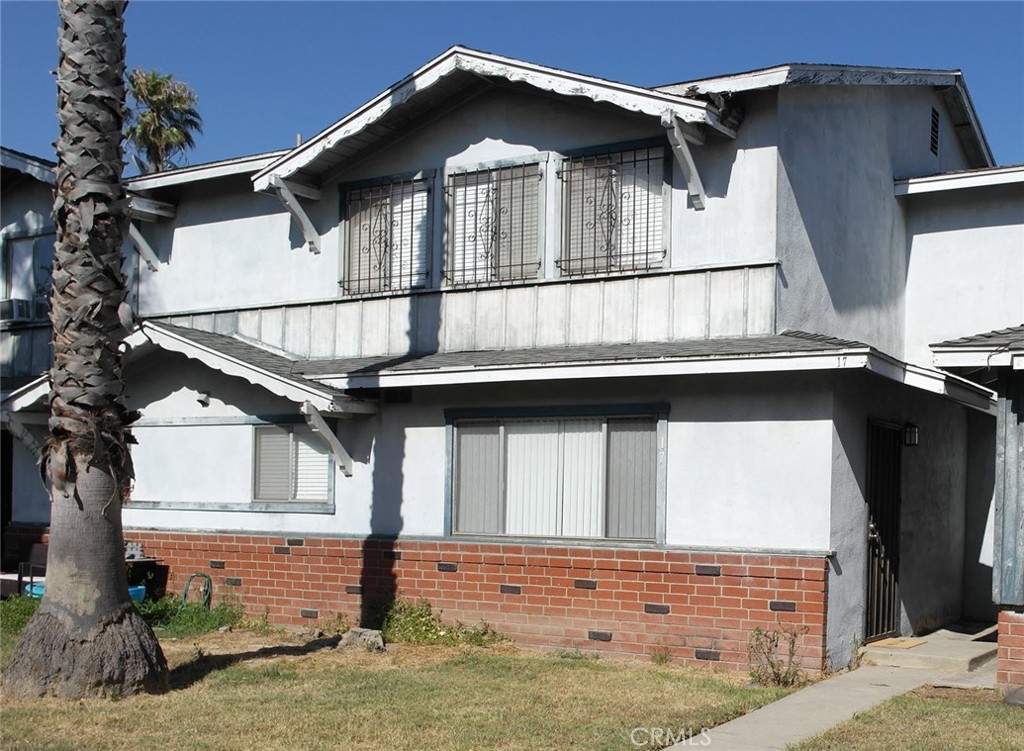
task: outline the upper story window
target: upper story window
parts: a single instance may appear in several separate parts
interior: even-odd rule
[[[562,248],[558,265],[563,276],[626,270],[644,270],[662,267],[667,247],[663,218],[665,151],[662,146],[570,157],[565,160],[560,171],[563,188]]]
[[[52,281],[52,269],[54,254],[55,235],[51,233],[21,237],[8,237],[3,244],[4,290],[3,321],[45,321],[48,317],[48,298]]]
[[[344,210],[347,221],[347,268],[343,284],[345,291],[354,294],[423,287],[427,284],[430,241],[429,181],[424,179],[408,179],[347,190],[344,199]]]
[[[276,425],[255,427],[254,490],[254,499],[258,501],[293,502],[318,502],[325,503],[333,500],[333,460],[327,449],[309,427],[302,425]]]
[[[444,276],[450,284],[461,284],[536,278],[540,263],[540,222],[541,172],[537,163],[450,174],[448,179],[447,194],[449,205],[449,244]]]

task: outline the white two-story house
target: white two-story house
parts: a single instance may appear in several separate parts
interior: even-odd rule
[[[754,627],[797,631],[804,666],[844,665],[856,643],[886,635],[919,633],[959,619],[991,619],[997,398],[969,369],[943,369],[931,344],[1022,324],[1024,320],[1024,171],[995,165],[959,72],[794,65],[647,89],[455,47],[295,149],[135,178],[126,262],[140,326],[130,339],[128,401],[144,415],[134,427],[136,482],[124,514],[126,536],[169,565],[172,585],[199,571],[213,575],[215,589],[280,622],[300,623],[340,615],[367,621],[381,599],[424,597],[454,620],[481,621],[524,643],[638,654],[666,648],[678,659],[746,668],[746,640]],[[44,421],[46,379],[36,379],[6,397],[14,522],[46,522],[45,492],[27,473]],[[6,365],[29,377],[43,367],[29,322],[11,323],[4,333]]]

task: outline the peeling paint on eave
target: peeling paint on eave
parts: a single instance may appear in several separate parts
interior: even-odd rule
[[[656,90],[678,94],[691,88],[698,93],[714,92],[718,93],[737,92],[770,88],[782,85],[909,85],[954,86],[960,77],[960,71],[917,69],[893,69],[880,67],[809,65],[793,64],[725,76],[682,82],[661,87]]]
[[[319,156],[379,121],[391,110],[405,103],[415,95],[457,71],[461,71],[484,77],[495,77],[528,85],[541,90],[566,96],[578,96],[660,119],[669,110],[684,122],[705,125],[730,138],[736,137],[735,131],[722,124],[714,107],[706,103],[670,94],[584,76],[454,47],[447,53],[423,67],[306,143],[265,168],[253,177],[254,189],[262,192],[270,188],[271,174],[286,178],[316,161]]]

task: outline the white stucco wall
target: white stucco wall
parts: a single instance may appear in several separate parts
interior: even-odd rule
[[[795,377],[785,384],[768,375],[760,383],[730,378],[733,388],[711,386],[706,390],[686,390],[686,395],[673,398],[669,429],[669,467],[666,528],[668,544],[722,547],[752,547],[820,551],[829,549],[830,458],[828,437],[831,431],[830,397],[813,378]]]
[[[306,250],[285,209],[274,196],[254,193],[247,175],[201,182],[167,194],[157,192],[154,197],[177,203],[177,217],[173,220],[138,225],[160,260],[156,273],[143,266],[139,269],[138,306],[141,315],[150,316],[182,311],[227,309],[254,305],[333,297],[337,290],[337,256],[331,251],[317,256]],[[337,208],[329,192],[323,201]]]
[[[929,344],[1021,324],[1024,320],[1024,184],[1024,180],[1016,183],[905,196],[910,247],[907,271],[906,309],[906,348],[908,360],[929,365],[933,362]]]
[[[905,273],[905,227],[892,190],[896,166],[890,147],[891,120],[887,109],[896,93],[882,87],[836,87],[802,86],[782,89],[779,95],[779,140],[778,225],[779,255],[783,262],[778,307],[778,327],[832,335],[868,343],[898,358],[903,354],[903,296]]]
[[[612,379],[599,383],[561,383],[417,390],[412,403],[384,404],[378,415],[341,422],[336,432],[355,460],[352,477],[336,476],[334,514],[300,514],[126,508],[126,526],[264,531],[356,535],[442,536],[447,505],[444,409],[454,407],[527,406],[664,402],[670,405],[667,437],[666,542],[671,545],[722,548],[753,548],[822,551],[829,544],[830,399],[817,376],[790,378],[768,378],[759,388],[753,378],[652,379],[639,395],[628,381]],[[251,444],[247,437],[231,437],[209,428],[160,427],[143,432],[135,454],[139,477],[135,495],[146,500],[143,490],[174,483],[174,491],[164,491],[167,500],[195,501],[223,487],[221,501],[245,502],[251,482]],[[157,443],[172,435],[190,445],[185,455],[168,444],[157,454]],[[219,458],[218,464],[190,459],[192,452],[211,452]],[[189,393],[181,397],[182,407],[193,399]],[[200,439],[197,430],[211,431]]]

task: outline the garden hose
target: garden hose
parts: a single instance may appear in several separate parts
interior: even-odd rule
[[[184,586],[181,603],[178,610],[179,614],[185,608],[188,603],[188,596],[193,580],[198,579],[196,578],[205,580],[202,591],[203,595],[202,600],[203,607],[209,609],[212,595],[212,579],[208,574],[202,573],[194,573],[189,578]]]

